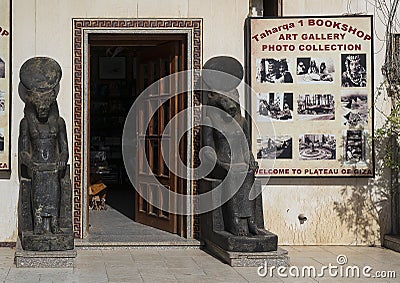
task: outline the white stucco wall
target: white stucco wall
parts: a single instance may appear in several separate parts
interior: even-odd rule
[[[23,115],[23,104],[17,93],[19,67],[28,57],[43,55],[53,57],[62,65],[63,73],[59,97],[60,113],[66,120],[70,145],[70,156],[72,156],[72,18],[203,18],[203,62],[215,55],[231,55],[243,62],[244,54],[244,21],[248,12],[248,0],[134,0],[72,0],[68,1],[52,0],[13,0],[13,27],[12,42],[13,86],[12,125],[11,138],[12,170],[11,179],[0,179],[0,242],[15,241],[17,236],[17,221],[18,181],[17,158],[18,125]],[[278,234],[281,244],[360,244],[379,243],[379,227],[377,219],[382,223],[388,223],[387,214],[379,212],[382,206],[389,206],[383,194],[389,189],[384,186],[387,179],[379,177],[375,180],[357,179],[274,179],[265,187],[264,194],[265,223],[267,228]],[[351,11],[348,11],[347,1],[327,0],[284,0],[283,15],[339,15],[349,12],[366,12],[373,15],[374,9],[363,0],[351,1]],[[380,67],[383,61],[384,51],[380,51],[375,57],[376,87],[381,80]],[[381,36],[384,32],[383,25],[375,19],[375,27]],[[301,225],[297,217],[301,212],[309,219]],[[380,50],[382,42],[375,40],[375,50]],[[378,116],[374,120],[379,123]]]
[[[381,172],[379,165],[380,158],[377,153],[376,163],[377,175],[375,179],[356,178],[322,179],[272,179],[264,189],[263,195],[264,201],[265,224],[267,228],[278,234],[280,244],[368,244],[380,244],[380,236],[390,231],[390,203],[388,199],[390,184],[388,172]],[[377,16],[377,9],[367,2],[375,3],[375,1],[344,1],[328,0],[324,1],[316,0],[283,0],[283,16],[331,15],[356,14],[363,14],[374,15],[374,63],[375,85],[376,90],[382,81],[381,68],[384,61],[385,50],[382,46],[385,32],[385,27]],[[390,108],[390,103],[381,96],[376,102],[376,107],[387,113]],[[383,116],[375,109],[375,129],[381,125]],[[298,217],[301,213],[308,218],[302,225]],[[386,145],[375,144],[376,153]]]
[[[60,114],[66,120],[70,150],[70,164],[72,153],[72,28],[72,18],[203,18],[203,57],[204,61],[212,56],[224,54],[232,55],[243,62],[244,54],[243,38],[244,34],[243,24],[248,12],[248,1],[236,0],[225,0],[221,1],[207,0],[174,0],[170,1],[150,0],[72,0],[68,1],[52,0],[14,0],[12,15],[13,22],[12,47],[13,76],[11,141],[12,145],[12,171],[10,179],[0,179],[0,191],[2,196],[0,200],[0,242],[17,241],[17,205],[19,188],[18,184],[17,147],[19,122],[23,116],[23,104],[18,95],[17,88],[19,81],[19,69],[25,60],[33,56],[50,56],[59,62],[63,71],[60,93],[58,97],[60,108]]]

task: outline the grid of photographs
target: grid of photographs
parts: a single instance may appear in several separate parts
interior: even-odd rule
[[[8,171],[11,169],[10,146],[10,125],[11,103],[10,105],[11,97],[11,61],[12,63],[11,48],[12,37],[11,28],[12,25],[11,20],[11,1],[3,1],[2,6],[0,20],[0,25],[2,32],[2,47],[0,50],[0,171]]]
[[[2,90],[0,90],[0,116],[5,115],[6,111],[6,91]],[[5,141],[5,130],[4,128],[0,128],[0,152],[3,153],[4,153]],[[5,78],[5,71],[6,67],[5,62],[0,56],[0,79],[4,80]]]
[[[6,92],[2,90],[0,90],[0,115],[5,115],[6,107]],[[0,128],[0,152],[4,152],[5,141],[4,128]],[[5,62],[1,57],[0,60],[0,79],[5,79]]]
[[[291,159],[295,158],[300,161],[315,160],[338,160],[342,165],[367,164],[367,145],[365,141],[366,131],[362,130],[368,126],[369,113],[368,108],[368,91],[365,87],[367,83],[366,76],[366,54],[340,54],[340,73],[336,73],[335,61],[332,57],[262,58],[256,59],[255,81],[262,84],[288,83],[279,88],[285,91],[257,93],[256,106],[256,122],[274,122],[323,123],[323,121],[339,123],[344,130],[342,134],[342,142],[337,143],[337,135],[330,133],[306,133],[296,136],[287,135],[263,136],[257,138],[256,153],[258,159]],[[318,86],[311,87],[309,92],[296,91],[296,84],[313,84],[318,85],[339,83],[340,92],[319,91]],[[293,138],[298,138],[298,147],[293,145]],[[338,157],[337,153],[340,147],[340,153]],[[268,89],[275,89],[271,85]],[[324,124],[320,124],[322,129]],[[298,150],[297,154],[294,150]]]

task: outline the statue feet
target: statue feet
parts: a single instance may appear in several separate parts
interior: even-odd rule
[[[59,234],[63,233],[63,232],[59,226],[58,222],[57,217],[52,217],[51,220],[50,228],[52,233],[55,234]]]
[[[255,222],[254,217],[244,218],[237,217],[233,217],[232,221],[229,222],[232,222],[228,226],[226,230],[232,234],[238,236],[244,236],[261,235],[265,235],[267,234],[266,230],[257,227],[256,223]]]
[[[239,236],[245,236],[249,234],[249,230],[248,228],[247,221],[245,218],[241,218],[236,216],[234,216],[232,220],[232,222],[228,229],[227,229],[231,234]]]
[[[43,225],[37,224],[35,222],[33,233],[36,235],[42,235],[46,233],[45,229],[41,226]]]
[[[255,222],[254,217],[249,217],[243,218],[235,216],[227,223],[225,230],[236,236],[251,236],[249,237],[256,235],[268,235],[267,231],[261,228],[258,228]]]
[[[265,235],[267,234],[265,230],[263,229],[258,228],[253,217],[251,217],[247,219],[249,230],[251,234],[256,235]]]
[[[35,216],[34,219],[34,226],[33,233],[37,235],[42,235],[46,233],[46,230],[43,224],[43,220],[42,220],[41,216]]]
[[[60,234],[64,232],[62,230],[59,226],[57,217],[46,217],[43,219],[35,219],[33,233],[37,235],[42,235],[47,233]]]

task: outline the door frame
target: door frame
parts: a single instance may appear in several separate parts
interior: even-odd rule
[[[89,97],[89,34],[130,34],[135,35],[158,34],[184,34],[187,38],[187,69],[200,70],[202,65],[202,19],[73,19],[72,33],[73,37],[72,55],[73,87],[73,171],[73,230],[76,238],[85,238],[88,234],[89,217],[88,204],[88,152],[87,148],[89,135],[89,106],[88,101]],[[188,111],[187,123],[189,129],[187,137],[187,152],[186,150],[188,168],[192,168],[198,163],[193,150],[199,145],[198,130],[192,125],[200,125],[200,116]],[[186,216],[185,231],[188,238],[196,238],[199,228],[198,217]],[[200,94],[188,92],[186,99],[188,107],[200,106]],[[197,183],[187,178],[186,195],[197,194]],[[188,211],[195,211],[195,204],[188,204]],[[188,80],[188,86],[192,86],[196,77]]]

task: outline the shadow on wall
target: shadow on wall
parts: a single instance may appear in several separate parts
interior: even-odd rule
[[[340,191],[344,202],[334,202],[334,210],[342,222],[354,236],[355,240],[355,244],[366,244],[373,246],[380,241],[381,245],[383,242],[383,236],[391,232],[391,182],[390,169],[384,166],[383,161],[383,155],[390,142],[386,141],[375,144],[375,158],[376,162],[375,167],[375,179],[357,179],[355,186],[347,186]]]

